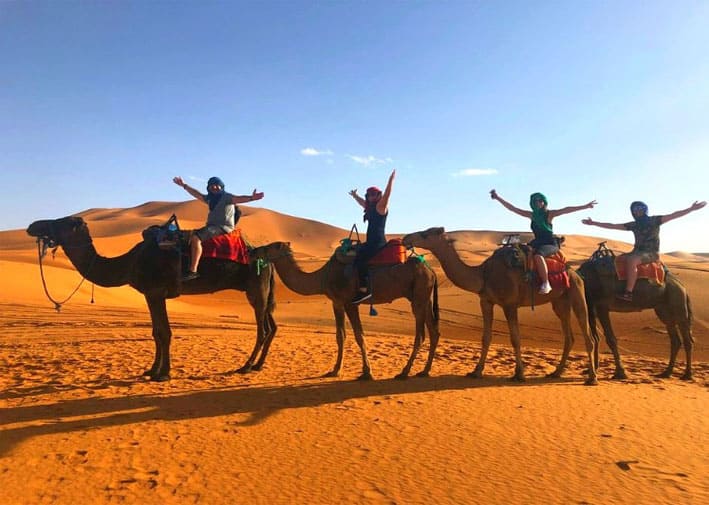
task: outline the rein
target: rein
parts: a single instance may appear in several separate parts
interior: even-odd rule
[[[47,285],[43,268],[43,257],[45,256],[48,249],[52,249],[53,258],[59,245],[54,240],[47,237],[38,237],[37,242],[38,256],[40,269],[40,273],[44,291],[47,298],[55,305],[55,309],[58,313],[61,309],[62,305],[69,301],[79,289],[86,279],[83,275],[81,280],[74,290],[62,301],[58,301],[53,298],[49,292]],[[87,273],[91,270],[95,263],[97,255],[94,251],[94,256]],[[93,291],[94,293],[93,284],[92,283],[92,294],[91,303],[94,303]],[[76,246],[79,247],[88,247],[86,246]]]

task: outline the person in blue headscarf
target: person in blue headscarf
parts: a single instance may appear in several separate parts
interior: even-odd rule
[[[627,274],[626,288],[623,294],[618,295],[619,299],[631,302],[633,292],[637,279],[637,268],[640,264],[658,261],[660,244],[659,237],[659,229],[661,225],[669,221],[683,216],[706,206],[706,201],[696,201],[688,208],[665,215],[649,216],[648,207],[643,201],[633,201],[630,206],[630,211],[634,221],[616,224],[595,221],[590,218],[581,220],[583,224],[597,226],[602,228],[620,230],[628,230],[633,232],[635,241],[633,249],[627,256],[626,264]]]
[[[235,228],[241,214],[237,206],[239,204],[259,200],[264,197],[264,193],[254,190],[251,195],[234,195],[224,191],[225,185],[219,177],[211,177],[207,183],[207,194],[203,194],[185,183],[180,176],[173,178],[173,182],[180,186],[196,199],[207,204],[209,208],[206,225],[194,232],[190,240],[191,258],[189,271],[181,280],[187,281],[197,278],[199,275],[197,271],[202,252],[201,242],[218,235],[232,232]]]
[[[530,211],[518,208],[505,200],[493,189],[490,193],[492,199],[498,201],[507,209],[521,216],[531,219],[531,228],[534,234],[534,239],[528,243],[534,250],[534,260],[541,283],[539,294],[547,294],[553,290],[549,284],[547,267],[543,257],[550,256],[559,251],[558,241],[553,232],[552,221],[554,217],[590,208],[598,203],[594,200],[582,206],[570,206],[555,210],[548,209],[548,201],[545,195],[537,192],[530,195],[529,204],[532,210]]]

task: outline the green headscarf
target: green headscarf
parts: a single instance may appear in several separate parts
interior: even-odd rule
[[[532,210],[532,222],[538,227],[550,233],[554,231],[547,219],[548,211],[546,208],[548,205],[548,200],[544,194],[537,192],[530,195],[530,199],[529,204]],[[533,203],[538,200],[542,200],[544,203],[544,208],[538,208]]]

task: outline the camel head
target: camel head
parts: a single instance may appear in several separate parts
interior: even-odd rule
[[[448,240],[445,233],[445,229],[442,227],[433,227],[423,231],[411,233],[403,237],[402,242],[406,248],[419,247],[425,249],[431,249],[433,245],[443,240]]]
[[[250,252],[251,258],[260,259],[266,261],[273,261],[282,257],[292,255],[292,250],[289,242],[274,242],[269,244],[255,248]]]
[[[33,222],[27,229],[28,235],[41,239],[48,247],[62,246],[73,243],[79,231],[84,235],[88,235],[88,228],[84,220],[80,217],[69,216],[54,220],[41,220]]]

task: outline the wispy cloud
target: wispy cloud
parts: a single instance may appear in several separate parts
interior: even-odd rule
[[[382,164],[391,163],[394,161],[390,158],[378,158],[371,155],[365,156],[349,155],[348,153],[347,157],[356,163],[365,166],[375,165]]]
[[[469,169],[463,169],[459,171],[452,174],[455,177],[485,176],[497,174],[499,172],[495,169],[467,168]]]
[[[330,150],[319,150],[315,148],[309,147],[301,149],[300,153],[305,156],[330,156],[334,153]]]

